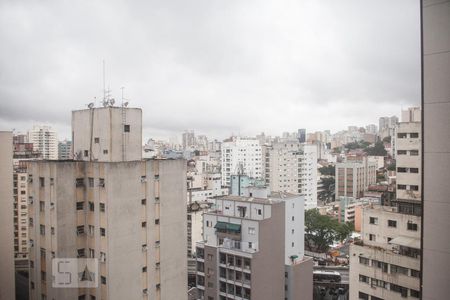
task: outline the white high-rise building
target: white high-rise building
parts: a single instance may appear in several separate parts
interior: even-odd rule
[[[273,191],[285,192],[303,195],[305,198],[305,208],[309,209],[317,207],[317,145],[300,144],[297,140],[283,142],[273,143],[272,145],[263,147],[264,156],[265,162],[264,175],[267,186]]]
[[[251,138],[232,137],[222,142],[221,153],[221,159],[222,185],[229,186],[231,182],[230,181],[231,175],[237,174],[241,172],[251,177],[258,178],[262,178],[262,148],[257,138]]]
[[[57,132],[50,127],[45,125],[41,126],[34,125],[32,129],[28,131],[28,142],[33,143],[33,147],[35,151],[39,151],[41,154],[43,159],[52,160],[58,160],[58,143]]]

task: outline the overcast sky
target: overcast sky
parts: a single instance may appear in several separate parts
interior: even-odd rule
[[[106,60],[106,81],[116,101],[120,102],[122,86],[131,106],[143,108],[144,138],[159,138],[179,136],[184,129],[192,129],[199,133],[222,139],[231,134],[254,135],[262,131],[272,135],[305,127],[309,131],[330,129],[334,132],[352,125],[378,124],[378,117],[386,115],[400,115],[401,108],[420,104],[420,43],[419,0],[286,0],[244,0],[84,1],[15,1],[0,0],[0,129],[25,131],[34,124],[49,123],[57,129],[61,138],[70,137],[70,110],[85,108],[94,99],[98,106],[103,93],[102,61]]]

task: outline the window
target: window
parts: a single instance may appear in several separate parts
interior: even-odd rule
[[[374,217],[370,217],[369,219],[369,223],[371,224],[378,225],[378,218]]]
[[[398,184],[397,187],[398,190],[406,190],[406,185]]]
[[[101,277],[101,282],[102,284],[106,284],[106,277],[102,276]]]
[[[104,151],[103,149],[103,154],[106,155],[108,154],[108,150],[106,148]]]
[[[295,244],[294,243],[293,241],[291,245],[292,245],[292,246],[293,248]]]
[[[94,143],[99,143],[100,141],[99,137],[95,137],[94,139]]]
[[[45,235],[45,226],[44,225],[40,225],[40,233],[41,235]]]
[[[99,178],[99,187],[105,187],[105,179],[103,178]]]
[[[293,215],[291,219],[293,222],[295,219],[295,217]]]
[[[76,187],[84,187],[84,178],[77,178],[76,181]]]
[[[40,187],[44,187],[45,185],[45,178],[43,177],[39,177],[39,185]]]
[[[142,269],[142,272],[147,272],[147,268],[145,265]]]
[[[257,209],[257,213],[258,215],[262,215],[262,210],[261,209]]]
[[[420,278],[420,271],[412,269],[411,270],[411,276],[413,277]]]
[[[126,124],[124,124],[124,132],[130,132],[130,125]]]
[[[418,191],[419,189],[418,185],[410,185],[410,190],[414,191]]]
[[[147,224],[146,222],[142,222],[141,224],[142,228],[146,228]]]
[[[419,173],[419,169],[417,168],[410,168],[410,173]]]
[[[46,256],[46,252],[45,248],[41,248],[40,250],[40,254],[41,258],[45,258]]]
[[[407,133],[398,133],[397,136],[399,138],[406,138],[407,137]]]
[[[255,235],[256,233],[256,231],[254,227],[249,227],[248,230],[248,234]]]
[[[84,150],[84,157],[88,157],[89,155],[89,150]]]
[[[105,212],[105,203],[100,203],[99,206],[101,212]]]
[[[408,221],[407,226],[407,230],[416,231],[418,230],[418,226],[417,224],[410,221]]]
[[[417,150],[410,150],[410,156],[418,156],[419,155],[419,151]]]
[[[391,273],[394,274],[399,274],[408,275],[408,270],[407,268],[392,264],[391,265]]]
[[[376,238],[374,234],[369,234],[369,240],[372,241],[376,241]]]
[[[86,232],[85,231],[84,225],[79,225],[81,226],[77,226],[77,235],[82,235]]]
[[[106,236],[106,229],[104,228],[100,228],[100,235],[102,236]]]
[[[90,211],[94,211],[94,203],[92,202],[88,202],[89,209]]]
[[[252,248],[253,244],[252,242],[248,242],[248,247],[251,248]]]
[[[84,202],[77,202],[76,205],[76,209],[79,210],[83,210],[84,208]]]
[[[40,201],[39,203],[40,205],[40,212],[44,212],[45,210],[45,202],[44,201]]]
[[[410,138],[418,138],[419,137],[419,133],[410,133]]]
[[[407,151],[405,150],[398,150],[397,153],[399,155],[406,155],[407,153]]]
[[[407,172],[407,168],[403,167],[398,167],[397,170],[397,172],[402,173],[406,173]]]
[[[89,257],[91,258],[95,258],[95,250],[90,248],[89,249]]]
[[[90,177],[88,179],[89,187],[94,187],[94,178]]]
[[[146,199],[141,199],[141,203],[142,205],[146,205]]]
[[[415,290],[411,289],[410,288],[410,293],[411,297],[418,298],[420,298],[420,291]]]
[[[46,272],[45,271],[41,271],[41,279],[42,281],[46,281]]]
[[[159,219],[155,219],[155,225],[159,225],[160,222]]]
[[[81,248],[77,250],[78,258],[82,258],[86,257],[85,249],[83,248]]]
[[[369,277],[363,275],[359,275],[359,281],[362,282],[367,283],[368,285],[369,281]]]
[[[369,265],[369,259],[364,257],[359,256],[361,257],[359,257],[359,262],[360,264]]]
[[[100,252],[100,262],[104,263],[105,261],[106,263],[106,253],[104,252]]]
[[[397,226],[397,221],[393,220],[388,220],[388,227],[391,227],[396,228]]]
[[[92,235],[90,236],[94,235],[94,226],[92,225],[88,225],[89,235]]]

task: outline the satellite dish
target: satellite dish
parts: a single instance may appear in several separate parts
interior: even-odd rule
[[[115,102],[115,100],[113,98],[109,100],[110,105],[113,106]]]
[[[89,109],[92,109],[94,107],[94,103],[89,103],[88,106]]]

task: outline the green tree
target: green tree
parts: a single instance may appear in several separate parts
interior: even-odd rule
[[[310,251],[327,252],[331,244],[336,241],[343,241],[352,231],[354,227],[350,224],[340,224],[337,220],[327,216],[321,215],[317,209],[312,209],[305,212],[305,246]]]
[[[383,142],[379,141],[380,142],[376,142],[374,146],[366,148],[364,151],[369,155],[372,156],[385,156],[387,155],[387,151],[385,149]]]
[[[319,168],[319,172],[323,175],[335,176],[335,166],[329,165],[327,166],[326,166]]]

